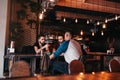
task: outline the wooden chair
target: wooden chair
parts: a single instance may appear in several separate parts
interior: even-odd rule
[[[73,75],[71,74],[76,74],[81,72],[85,73],[85,71],[84,64],[79,60],[75,60],[71,61],[71,62],[69,66],[70,70],[70,74]]]
[[[10,77],[21,77],[30,76],[31,75],[30,68],[29,64],[27,62],[23,61],[17,61],[17,63],[16,61],[14,65],[13,63],[13,65],[10,72]]]
[[[113,59],[111,59],[109,64],[109,68],[110,72],[120,72],[120,64],[117,60]]]

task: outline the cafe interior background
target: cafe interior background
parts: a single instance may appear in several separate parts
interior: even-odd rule
[[[106,52],[107,50],[107,43],[108,37],[111,37],[115,39],[115,50],[116,52],[120,52],[120,7],[120,1],[118,0],[10,0],[8,3],[9,8],[8,9],[9,14],[9,18],[6,35],[6,39],[5,44],[6,42],[5,49],[6,47],[5,53],[6,51],[5,56],[7,53],[7,48],[10,47],[10,43],[11,41],[15,41],[15,51],[16,53],[20,53],[23,47],[26,46],[32,46],[37,39],[38,34],[45,34],[47,38],[52,39],[56,39],[57,35],[61,33],[63,33],[67,30],[69,30],[73,32],[76,40],[80,41],[80,43],[84,43],[88,45],[89,45],[90,51],[97,51]]]

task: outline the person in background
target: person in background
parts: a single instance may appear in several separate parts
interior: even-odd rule
[[[57,41],[53,46],[53,51],[51,52],[55,52],[60,45],[64,42],[64,37],[62,34],[58,35],[57,40]],[[60,56],[55,59],[55,60],[60,61],[65,61],[63,54],[64,54],[63,52]]]
[[[60,45],[64,42],[64,36],[62,35],[58,35],[57,40],[58,41],[54,44],[53,48],[53,52],[55,52]]]
[[[43,56],[43,52],[46,50],[47,46],[47,44],[45,44],[45,39],[44,35],[39,35],[38,37],[38,41],[34,43],[33,47],[34,45],[34,49],[36,53],[36,55],[40,55]],[[39,74],[40,70],[40,59],[37,58],[36,63],[36,72],[38,72]]]
[[[76,41],[72,39],[72,35],[71,32],[65,32],[64,38],[65,36],[64,40],[65,38],[65,40],[58,48],[54,53],[49,56],[49,57],[51,60],[55,58],[62,54],[63,52],[64,54],[65,62],[55,61],[52,62],[52,60],[51,63],[50,68],[53,74],[54,74],[55,71],[66,74],[70,74],[68,66],[72,60],[79,60],[80,56],[82,56],[82,52],[80,44]]]
[[[108,35],[107,42],[108,45],[107,54],[114,54],[115,50],[115,47],[114,49],[116,40],[115,37],[112,35],[110,35],[109,37]],[[104,62],[105,66],[105,70],[108,71],[109,71],[109,64],[110,60],[114,57],[112,56],[106,56],[105,59],[105,64]]]
[[[38,41],[33,45],[34,47],[34,49],[36,53],[36,55],[38,55],[43,51],[45,51],[48,46],[49,45],[45,44],[45,39],[44,35],[39,35],[38,37]]]

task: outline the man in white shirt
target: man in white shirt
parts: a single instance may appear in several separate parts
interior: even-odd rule
[[[65,40],[58,48],[54,53],[49,56],[50,60],[51,59],[58,57],[60,54],[64,53],[65,62],[61,62],[57,61],[56,63],[56,61],[52,62],[51,66],[51,70],[53,71],[57,71],[61,73],[68,74],[69,74],[69,71],[68,66],[72,60],[77,60],[81,57],[79,56],[82,56],[82,52],[80,44],[76,41],[72,39],[72,34],[70,32],[66,32],[65,35]]]

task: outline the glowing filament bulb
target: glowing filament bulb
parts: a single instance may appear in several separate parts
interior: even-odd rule
[[[92,32],[92,36],[96,35],[94,34],[96,33]]]
[[[66,18],[65,19],[64,17],[63,22],[66,22]]]
[[[76,17],[75,22],[76,23],[78,23],[78,19]]]
[[[97,25],[100,25],[100,22],[98,20]]]
[[[43,19],[43,13],[40,13],[39,18],[40,20]]]
[[[83,35],[83,31],[81,30],[80,34]]]
[[[90,23],[88,19],[87,22],[88,25]]]
[[[109,22],[107,21],[109,20],[105,19],[105,23]]]
[[[102,30],[101,33],[102,37],[104,34],[104,32]]]
[[[116,14],[115,19],[116,20],[118,20],[118,16]]]
[[[104,30],[106,28],[106,24],[103,24],[102,27]]]

